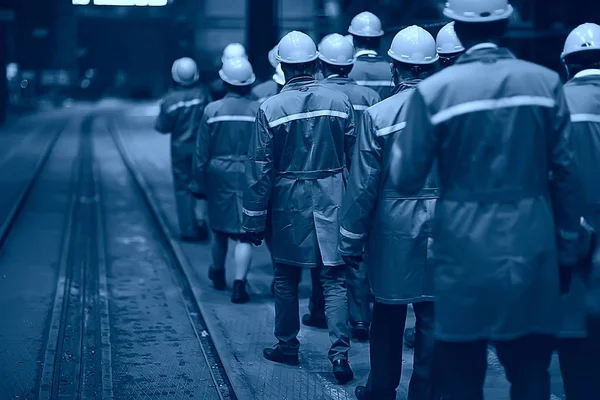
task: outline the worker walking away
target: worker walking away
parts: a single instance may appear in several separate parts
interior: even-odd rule
[[[568,271],[576,264],[579,221],[578,183],[570,139],[569,113],[559,76],[549,69],[516,59],[513,53],[494,44],[505,34],[513,8],[506,0],[449,0],[443,13],[455,21],[455,30],[466,51],[451,68],[447,68],[420,83],[410,99],[405,130],[395,137],[390,166],[390,178],[401,193],[418,193],[426,182],[435,161],[439,172],[440,195],[435,210],[433,250],[435,299],[435,367],[444,400],[482,400],[486,373],[488,342],[493,341],[510,385],[512,399],[548,400],[550,396],[549,366],[560,319],[559,271]]]
[[[205,220],[198,221],[196,214],[197,202],[187,189],[191,181],[193,155],[196,141],[194,121],[199,120],[208,101],[208,95],[204,89],[197,85],[199,75],[196,63],[190,58],[185,57],[175,61],[171,71],[174,84],[174,89],[167,94],[160,105],[160,112],[155,124],[155,128],[159,133],[171,134],[171,155],[172,169],[175,192],[176,207],[181,239],[185,241],[208,241],[208,227]],[[202,214],[206,214],[205,201],[201,200],[198,205]]]
[[[353,70],[350,72],[349,77],[357,82],[357,84],[368,87],[378,92],[382,99],[388,97],[394,85],[392,79],[390,68],[390,64],[382,57],[378,55],[378,51],[381,45],[381,37],[384,33],[380,19],[370,12],[362,12],[354,17],[351,22],[348,32],[352,35],[353,44],[356,50],[355,56],[356,60]]]
[[[224,48],[223,53],[221,59],[222,64],[229,60],[237,58],[248,58],[245,47],[239,43],[230,43]],[[210,85],[210,94],[213,102],[222,99],[228,92],[228,90],[222,79],[216,78]]]
[[[578,174],[582,186],[584,202],[582,216],[588,225],[596,231],[600,231],[600,185],[598,185],[598,171],[600,171],[600,25],[588,23],[579,26],[571,32],[566,41],[561,57],[567,69],[569,79],[564,88],[567,101],[571,113],[572,135],[578,167]],[[563,297],[563,326],[558,342],[558,353],[566,396],[570,400],[581,400],[600,395],[600,368],[598,351],[600,336],[592,337],[586,329],[586,310],[585,303],[591,268],[591,254],[588,246],[587,251],[589,260],[573,273],[569,294]]]
[[[242,229],[242,201],[245,182],[244,173],[248,147],[258,108],[258,104],[251,95],[251,85],[256,80],[251,65],[244,57],[225,60],[219,74],[226,85],[228,92],[223,99],[208,104],[206,108],[199,127],[194,163],[194,172],[191,191],[199,195],[205,195],[207,199],[209,220],[213,232],[212,253],[213,263],[209,270],[209,277],[218,291],[226,288],[225,267],[229,239],[236,241],[235,250],[235,277],[231,302],[236,303],[244,303],[250,300],[246,288],[246,279],[251,262],[252,246]]]
[[[355,123],[359,127],[361,116],[366,109],[380,101],[378,93],[367,87],[357,85],[355,81],[347,77],[352,68],[354,63],[354,49],[351,43],[340,34],[332,34],[325,37],[319,46],[319,57],[322,71],[325,78],[321,83],[326,86],[345,93],[349,98],[355,112]],[[366,341],[368,337],[371,318],[370,311],[370,290],[364,266],[360,266],[359,270],[352,268],[347,268],[347,282],[349,310],[349,321],[352,327],[352,336],[360,341]]]
[[[443,27],[438,33],[436,39],[437,51],[440,58],[440,64],[443,69],[453,65],[456,61],[458,57],[464,53],[465,49],[458,38],[454,28],[454,22],[450,22]]]
[[[343,175],[344,169],[349,163],[355,141],[353,108],[346,95],[315,83],[313,75],[316,69],[317,50],[313,40],[302,32],[292,31],[279,42],[278,54],[287,82],[281,92],[262,103],[258,112],[256,129],[252,137],[246,169],[247,189],[244,196],[244,228],[258,246],[264,237],[266,214],[272,212],[272,249],[275,262],[275,335],[279,342],[272,348],[264,349],[264,358],[275,362],[297,365],[300,344],[297,337],[300,328],[299,313],[298,285],[303,268],[321,268],[325,299],[325,310],[331,345],[328,356],[333,365],[333,374],[341,384],[353,380],[353,373],[348,362],[350,343],[348,321],[347,291],[345,285],[346,267],[338,254],[334,238],[339,229],[338,212],[345,188]]]
[[[278,64],[275,69],[275,73],[273,74],[272,79],[259,84],[252,90],[253,95],[257,98],[259,103],[261,103],[280,92],[285,83],[285,78],[283,72],[280,65]]]
[[[458,38],[454,29],[454,22],[445,25],[437,34],[436,43],[439,59],[439,63],[442,69],[453,65],[459,56],[464,53],[464,48]],[[413,349],[415,342],[415,328],[407,328],[404,333],[404,345],[409,348]]]
[[[429,258],[433,210],[438,193],[436,173],[432,173],[418,193],[399,193],[384,172],[384,166],[389,162],[390,150],[395,136],[401,135],[406,123],[406,105],[417,84],[436,71],[438,59],[434,37],[418,26],[411,26],[399,32],[393,40],[388,53],[393,60],[393,77],[396,84],[393,95],[365,111],[358,133],[358,140],[342,209],[339,237],[339,250],[348,265],[357,265],[363,260],[363,249],[366,249],[366,264],[372,293],[375,299],[371,329],[370,354],[371,372],[366,386],[357,386],[356,393],[357,399],[396,399],[396,390],[400,382],[403,362],[402,340],[409,304],[413,304],[417,328],[414,364],[408,395],[409,400],[432,399],[432,380],[430,373],[433,349],[433,320],[434,316],[432,266]]]

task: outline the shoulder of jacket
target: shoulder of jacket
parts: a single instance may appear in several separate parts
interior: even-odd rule
[[[211,117],[215,115],[217,111],[222,105],[223,103],[222,104],[223,99],[222,99],[220,100],[219,100],[208,103],[204,110],[204,115],[207,117]]]
[[[379,102],[368,108],[365,112],[367,114],[374,120],[381,120],[390,119],[391,116],[395,116],[401,110],[404,105],[406,101],[414,91],[414,90],[407,91],[407,90],[398,93],[383,100]]]

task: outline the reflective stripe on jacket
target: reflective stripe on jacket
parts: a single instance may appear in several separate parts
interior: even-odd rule
[[[276,262],[293,265],[311,267],[322,264],[332,266],[344,264],[337,251],[338,214],[345,188],[343,170],[349,162],[355,141],[353,108],[347,96],[318,84],[312,77],[298,77],[289,81],[279,94],[265,101],[259,108],[255,130],[252,136],[246,168],[247,191],[244,196],[244,230],[256,232],[265,231],[265,219],[268,211],[272,219],[272,254]]]
[[[434,175],[429,179],[422,190],[415,194],[408,195],[399,193],[384,173],[383,166],[388,164],[394,136],[400,135],[406,124],[407,101],[417,82],[413,81],[410,85],[405,84],[403,90],[367,110],[364,114],[358,133],[357,151],[355,151],[347,189],[342,206],[339,241],[339,252],[344,255],[361,255],[366,244],[366,264],[372,293],[378,302],[389,304],[404,304],[433,299],[433,285],[432,264],[429,260],[432,216],[438,192]]]
[[[573,78],[567,83],[564,88],[571,115],[571,127],[576,159],[578,164],[578,176],[582,185],[583,201],[582,215],[588,224],[594,228],[596,232],[600,232],[600,84],[600,74]],[[563,323],[561,337],[584,337],[586,333],[585,316],[586,283],[580,274],[574,274],[570,292],[563,299]]]
[[[366,55],[359,55],[356,60],[352,70],[349,74],[349,78],[353,79],[358,85],[369,87],[374,90],[379,94],[381,99],[387,98],[390,94],[394,86],[390,67],[390,63],[386,61],[383,57],[377,55],[370,54]]]
[[[423,185],[436,159],[438,163],[440,195],[435,211],[433,252],[435,259],[436,335],[440,340],[467,341],[480,339],[509,340],[528,334],[555,334],[560,327],[557,241],[563,262],[575,263],[579,222],[576,171],[570,139],[569,114],[561,83],[557,74],[543,67],[517,59],[506,49],[481,49],[460,57],[456,64],[421,82],[409,102],[406,130],[396,137],[390,173],[395,184],[403,192],[417,192]]]
[[[199,127],[194,163],[193,181],[190,190],[207,196],[208,214],[211,228],[216,231],[235,234],[241,233],[243,192],[245,187],[245,178],[244,171],[250,139],[254,125],[259,104],[249,96],[243,97],[233,93],[228,93],[223,99],[209,104],[206,108]]]
[[[355,81],[349,78],[337,76],[334,75],[327,78],[320,82],[323,85],[333,89],[338,90],[347,95],[351,102],[355,113],[355,122],[356,126],[360,126],[360,119],[365,110],[371,106],[382,100],[376,91],[367,87],[358,85]]]

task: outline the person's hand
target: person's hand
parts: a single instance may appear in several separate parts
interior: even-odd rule
[[[350,255],[342,255],[342,258],[346,265],[347,265],[354,269],[354,270],[358,271],[360,267],[360,263],[364,260],[362,256]]]
[[[245,239],[247,240],[255,246],[259,246],[261,245],[265,235],[264,232],[246,232],[244,235]]]

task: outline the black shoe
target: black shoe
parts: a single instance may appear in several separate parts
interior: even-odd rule
[[[368,341],[369,337],[369,327],[367,323],[365,322],[357,322],[355,326],[352,329],[352,337],[357,339],[358,341],[363,342]]]
[[[215,269],[212,265],[210,268],[209,266],[209,279],[211,279],[215,288],[216,289],[222,291],[220,290],[225,290],[226,286],[225,271],[224,269],[220,270]]]
[[[267,348],[263,350],[263,354],[264,358],[270,361],[288,365],[296,366],[299,365],[299,361],[298,354],[290,355],[286,355],[280,350],[279,346],[276,346],[272,348]]]
[[[231,301],[233,303],[245,303],[250,300],[249,296],[246,290],[246,280],[234,280],[233,291]]]
[[[413,328],[406,328],[404,332],[404,344],[407,348],[412,349],[414,349],[415,345],[415,329]]]
[[[355,395],[358,400],[371,400],[371,395],[366,386],[357,386],[355,390]]]
[[[340,384],[345,384],[353,380],[354,374],[347,360],[343,359],[340,359],[333,362],[333,374]]]
[[[309,314],[305,314],[302,318],[302,324],[306,326],[322,329],[327,329],[327,322],[325,316],[319,317],[314,317],[313,315]]]

